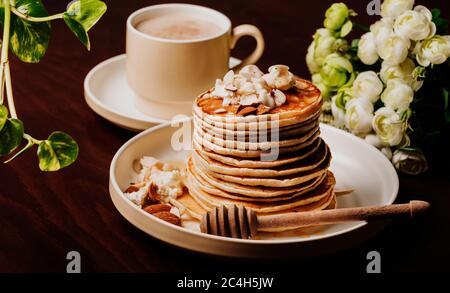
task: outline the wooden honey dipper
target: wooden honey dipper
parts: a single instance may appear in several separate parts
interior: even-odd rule
[[[227,237],[247,239],[255,235],[259,231],[266,231],[289,230],[309,226],[347,222],[354,221],[365,221],[398,216],[409,216],[412,218],[425,211],[430,207],[430,203],[423,201],[411,201],[407,204],[397,204],[393,205],[353,208],[347,208],[317,211],[287,213],[280,215],[257,216],[254,210],[248,209],[241,205],[240,206],[232,205],[216,207],[211,211],[205,214],[202,219],[200,224],[201,232],[209,234]]]

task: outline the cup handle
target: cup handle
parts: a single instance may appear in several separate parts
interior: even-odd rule
[[[231,39],[231,49],[233,49],[240,38],[244,36],[250,36],[256,39],[257,44],[255,50],[246,58],[238,65],[230,69],[239,70],[243,67],[247,65],[254,64],[259,60],[263,53],[265,46],[264,38],[260,30],[256,27],[248,24],[243,24],[245,25],[240,25],[234,28],[232,32]]]

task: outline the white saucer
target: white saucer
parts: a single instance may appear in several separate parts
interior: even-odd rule
[[[137,110],[134,105],[134,94],[129,87],[126,79],[125,68],[126,55],[122,54],[104,61],[97,65],[89,72],[84,81],[84,87],[85,99],[90,108],[99,115],[117,125],[121,127],[135,131],[140,131],[168,121],[154,117],[148,116]],[[230,60],[230,67],[237,66],[241,61],[232,57]]]
[[[267,236],[260,240],[243,240],[213,236],[169,224],[147,213],[133,204],[124,196],[123,192],[136,175],[132,163],[143,156],[152,156],[165,161],[186,160],[190,150],[175,151],[171,146],[171,138],[175,132],[179,133],[179,127],[173,127],[169,124],[164,124],[142,132],[127,142],[118,150],[113,159],[110,168],[110,179],[109,190],[113,203],[120,213],[131,223],[149,235],[173,245],[194,251],[203,253],[244,258],[281,258],[297,256],[310,256],[333,252],[353,246],[370,237],[383,228],[385,222],[373,222],[369,224],[362,222],[339,224],[320,227],[313,232],[302,235],[284,235],[280,237]],[[398,176],[390,161],[376,149],[359,138],[338,129],[325,125],[321,125],[321,136],[329,145],[333,155],[331,169],[337,178],[337,189],[355,188],[355,192],[338,198],[338,208],[393,204],[396,198],[399,186]]]

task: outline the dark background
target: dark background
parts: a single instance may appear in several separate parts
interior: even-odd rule
[[[401,176],[401,187],[398,202],[406,202],[412,199],[425,199],[432,203],[433,209],[426,217],[414,223],[398,221],[394,222],[375,238],[351,250],[327,257],[288,263],[274,263],[269,266],[249,263],[238,266],[232,262],[214,260],[172,248],[150,237],[127,222],[113,206],[108,193],[108,176],[109,164],[116,150],[134,134],[114,126],[91,111],[84,101],[82,83],[87,72],[99,62],[124,52],[125,44],[125,22],[128,15],[136,9],[161,2],[139,0],[107,1],[108,11],[101,21],[90,31],[92,51],[88,53],[61,21],[53,22],[53,32],[49,50],[41,64],[22,64],[13,57],[11,66],[18,114],[25,123],[27,132],[38,138],[44,138],[54,130],[62,130],[71,134],[80,144],[80,157],[74,165],[57,173],[40,173],[35,153],[30,152],[9,165],[0,165],[0,272],[65,272],[67,251],[78,250],[82,257],[82,272],[183,272],[206,271],[287,271],[294,264],[297,272],[344,273],[350,272],[361,274],[365,272],[367,251],[376,250],[382,254],[382,272],[450,272],[450,192],[449,175],[435,170],[418,177]],[[308,78],[308,72],[304,61],[307,47],[315,30],[322,26],[324,12],[333,1],[229,0],[225,1],[188,1],[217,9],[230,17],[234,25],[249,23],[260,27],[266,39],[266,50],[258,65],[265,68],[273,64],[288,64],[293,72]],[[347,4],[359,13],[358,22],[368,24],[373,23],[377,17],[369,17],[365,12],[368,1],[346,0]],[[253,49],[253,39],[243,39],[232,55],[243,58]],[[445,17],[450,18],[450,7],[447,1],[415,1],[431,8],[440,7]],[[43,1],[51,13],[61,12],[68,1]]]

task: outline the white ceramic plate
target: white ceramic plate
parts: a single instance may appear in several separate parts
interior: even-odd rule
[[[278,258],[298,256],[308,256],[331,252],[353,245],[369,237],[382,228],[382,223],[375,223],[367,224],[363,222],[330,225],[321,227],[312,234],[307,233],[261,240],[241,240],[207,235],[172,225],[153,217],[131,203],[122,193],[136,175],[133,169],[133,161],[144,156],[153,156],[164,161],[187,160],[188,150],[174,151],[171,146],[171,136],[179,127],[173,127],[169,124],[164,124],[145,131],[133,138],[121,147],[113,158],[110,168],[110,194],[113,202],[121,214],[130,222],[143,231],[156,238],[176,246],[198,252],[223,256],[258,258]],[[354,188],[355,192],[349,195],[338,197],[338,207],[353,207],[375,205],[388,205],[393,203],[397,195],[399,184],[397,174],[389,161],[377,150],[362,140],[341,130],[325,125],[321,125],[322,136],[329,145],[333,155],[331,169],[336,175],[338,189]]]
[[[89,72],[84,81],[84,87],[85,99],[90,108],[99,115],[117,125],[121,127],[135,131],[141,131],[162,123],[166,123],[169,121],[158,118],[145,115],[136,109],[134,105],[134,94],[128,85],[125,71],[126,55],[122,54],[106,60],[97,65]],[[238,65],[241,61],[235,58],[230,58],[230,68]]]

